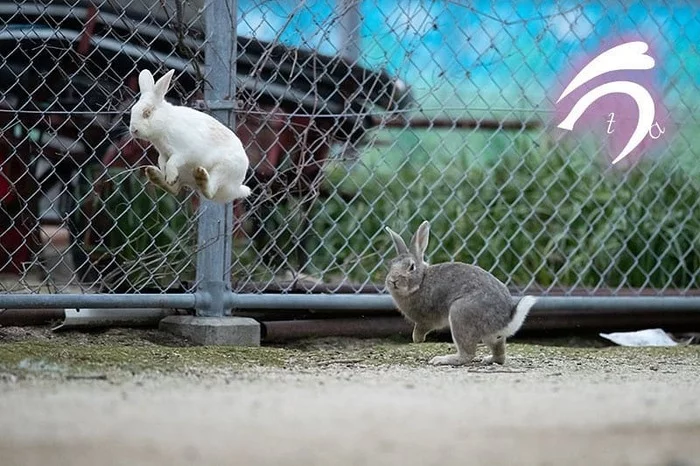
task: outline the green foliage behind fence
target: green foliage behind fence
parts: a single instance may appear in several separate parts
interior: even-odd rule
[[[442,138],[423,140],[410,136],[389,151],[376,147],[364,153],[360,161],[350,166],[340,159],[327,166],[326,188],[331,197],[320,199],[312,212],[312,234],[307,245],[312,263],[301,270],[329,281],[383,282],[387,261],[394,253],[383,226],[389,226],[408,237],[424,219],[431,221],[431,239],[427,253],[430,263],[458,260],[482,266],[512,286],[606,287],[700,288],[700,181],[674,159],[647,160],[628,170],[613,168],[598,155],[524,135],[512,139],[475,134],[471,148],[453,151]],[[126,274],[117,281],[147,285],[143,280],[152,275],[154,263],[168,273],[166,283],[174,283],[172,273],[179,272],[182,279],[193,279],[194,233],[192,216],[167,196],[150,186],[143,191],[141,176],[130,172],[119,184],[124,193],[106,193],[98,211],[118,219],[98,247],[113,251]],[[234,249],[233,272],[237,279],[271,280],[271,270],[261,266],[257,250],[239,243]],[[291,250],[295,242],[292,232],[298,224],[298,205],[281,203],[274,213],[285,230],[274,232],[281,250]],[[166,235],[169,231],[188,232],[182,240],[172,242]],[[476,158],[475,154],[501,152],[500,156]],[[148,247],[156,238],[164,239],[163,247]],[[490,151],[475,151],[476,144],[486,144]],[[145,244],[130,244],[145,237]]]
[[[565,146],[533,141],[523,135],[500,156],[484,163],[476,162],[467,149],[450,157],[438,154],[429,159],[407,160],[397,169],[395,159],[387,160],[369,156],[347,176],[347,168],[340,163],[329,169],[329,182],[340,191],[361,193],[348,204],[337,195],[325,201],[314,223],[314,231],[325,232],[319,254],[314,255],[315,267],[322,270],[330,266],[344,268],[352,278],[362,281],[369,270],[373,280],[382,280],[385,268],[375,266],[380,257],[392,253],[389,239],[382,230],[386,224],[409,235],[425,219],[431,220],[431,240],[427,254],[431,263],[456,260],[479,264],[513,285],[524,286],[532,284],[563,286],[694,287],[700,286],[700,182],[672,159],[644,161],[635,167],[624,171],[607,167],[606,162],[588,154],[582,149],[569,151]]]

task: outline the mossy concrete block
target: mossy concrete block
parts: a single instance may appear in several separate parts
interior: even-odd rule
[[[260,346],[261,334],[260,324],[255,319],[239,317],[210,317],[188,316],[168,316],[160,321],[158,329],[184,337],[197,344],[208,346]]]

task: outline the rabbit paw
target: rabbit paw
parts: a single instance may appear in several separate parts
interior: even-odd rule
[[[192,175],[194,179],[195,183],[204,196],[209,199],[213,199],[213,193],[210,192],[209,174],[205,168],[199,166],[195,168],[194,167]]]
[[[473,358],[467,358],[462,356],[458,354],[451,354],[449,355],[441,356],[437,356],[433,358],[429,361],[429,364],[434,365],[446,365],[457,366],[464,365],[472,363]]]
[[[157,186],[174,195],[177,195],[179,191],[179,186],[175,185],[170,185],[165,182],[162,171],[158,168],[154,166],[145,166],[144,171],[146,175],[150,182]]]
[[[505,356],[492,356],[494,355],[483,358],[480,363],[484,365],[498,364],[502,365],[505,364]]]
[[[421,343],[425,342],[428,331],[426,329],[416,326],[415,326],[413,331],[412,334],[412,339],[414,343]]]
[[[204,189],[207,185],[209,180],[209,175],[206,169],[200,166],[193,169],[193,177],[197,185],[200,189]]]
[[[155,184],[160,184],[162,181],[162,172],[157,167],[148,165],[144,167],[144,172],[150,181]]]

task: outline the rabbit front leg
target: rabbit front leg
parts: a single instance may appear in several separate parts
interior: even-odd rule
[[[177,155],[172,155],[166,162],[164,174],[165,174],[165,182],[169,185],[174,186],[179,180],[179,174],[180,170],[184,164],[184,159]]]
[[[168,157],[166,154],[159,151],[158,160],[158,166],[159,170],[163,173],[165,173],[165,169],[167,161],[168,161]]]
[[[417,323],[415,323],[414,328],[412,334],[412,339],[414,343],[421,343],[425,341],[427,335],[431,329],[427,327]]]
[[[145,167],[145,172],[149,180],[154,184],[174,195],[178,194],[180,190],[180,184],[178,181],[177,170],[174,181],[168,179],[169,162],[174,158],[169,156],[167,152],[161,148],[157,148],[158,154],[158,167],[152,166],[150,165]],[[172,172],[172,167],[170,169]]]
[[[150,181],[157,186],[174,195],[178,195],[180,187],[178,183],[171,185],[167,184],[164,177],[163,172],[157,167],[151,165],[144,167],[145,174]]]

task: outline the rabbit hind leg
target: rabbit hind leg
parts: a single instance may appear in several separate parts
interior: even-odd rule
[[[503,336],[495,335],[484,339],[484,343],[488,346],[491,352],[491,356],[486,357],[481,361],[485,364],[491,364],[496,363],[501,365],[505,364],[506,358],[506,338]]]
[[[220,202],[230,202],[234,200],[247,197],[251,192],[250,188],[241,184],[242,180],[237,180],[227,176],[227,172],[219,169],[209,173],[202,167],[197,167],[194,171],[193,176],[198,187],[204,195],[208,199]]]
[[[211,189],[212,185],[208,171],[202,166],[198,166],[193,169],[192,175],[195,183],[200,192],[208,199],[213,199],[215,192]]]
[[[459,315],[463,309],[464,304],[457,300],[451,305],[449,316],[449,323],[453,341],[457,349],[457,353],[441,356],[436,356],[430,360],[430,364],[437,365],[451,365],[455,366],[471,364],[475,361],[477,345],[479,339],[474,333],[473,328],[471,328],[468,321],[466,323]]]

